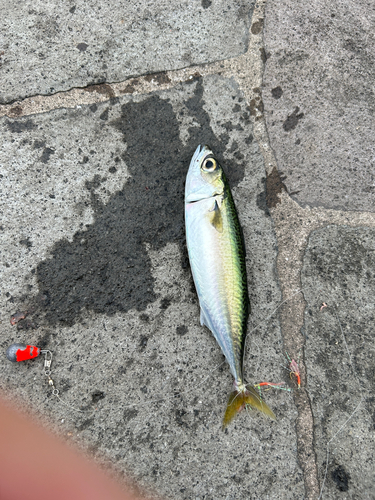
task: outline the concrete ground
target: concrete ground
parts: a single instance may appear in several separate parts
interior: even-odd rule
[[[374,314],[375,260],[374,43],[375,7],[369,0],[295,2],[291,0],[246,1],[210,0],[177,3],[148,1],[133,2],[69,1],[64,7],[53,1],[46,3],[25,2],[15,9],[13,1],[4,3],[0,30],[1,228],[1,386],[11,398],[35,412],[52,430],[81,447],[105,467],[137,483],[145,494],[174,499],[374,499],[375,365]],[[244,231],[251,306],[245,368],[248,382],[285,381],[290,391],[269,390],[264,397],[278,418],[274,423],[251,411],[242,413],[223,433],[221,421],[232,380],[220,349],[207,329],[199,325],[199,309],[187,259],[183,213],[184,180],[192,153],[200,142],[210,144],[227,173]],[[61,397],[54,397],[43,373],[42,358],[14,365],[5,359],[5,349],[15,341],[38,345],[53,352],[52,377]],[[301,388],[289,377],[287,356],[299,361]],[[11,327],[10,315],[27,309],[27,317]]]

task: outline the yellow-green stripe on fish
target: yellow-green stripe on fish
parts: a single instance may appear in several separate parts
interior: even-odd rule
[[[256,390],[244,383],[243,372],[243,358],[248,316],[250,311],[247,284],[244,243],[236,210],[229,186],[224,173],[208,146],[198,146],[192,158],[187,175],[185,189],[185,211],[186,239],[192,273],[200,304],[200,321],[210,329],[222,349],[234,378],[234,386],[229,398],[223,421],[224,428],[247,403],[274,419],[275,417],[271,409],[265,404]]]

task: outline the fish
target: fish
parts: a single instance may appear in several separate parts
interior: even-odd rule
[[[185,189],[185,218],[186,240],[190,265],[200,305],[200,324],[205,326],[212,332],[224,355],[234,378],[233,389],[229,396],[223,420],[223,429],[247,404],[275,420],[275,415],[262,399],[255,388],[245,383],[243,369],[245,342],[250,305],[247,284],[244,238],[229,185],[224,172],[208,145],[199,145],[192,157],[186,178]]]

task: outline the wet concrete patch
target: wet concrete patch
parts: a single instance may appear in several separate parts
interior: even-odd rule
[[[95,194],[95,189],[101,185],[101,178],[94,178],[94,182],[85,184],[91,195],[91,206],[94,211],[95,223],[74,235],[72,242],[64,240],[57,242],[51,252],[51,257],[37,265],[37,277],[39,289],[49,294],[50,304],[46,318],[52,325],[61,322],[71,325],[80,317],[82,309],[109,315],[134,308],[141,311],[156,298],[153,288],[154,280],[151,273],[151,265],[146,248],[149,244],[153,250],[161,249],[169,242],[177,242],[181,248],[184,244],[184,186],[186,168],[198,143],[208,143],[223,164],[223,154],[230,138],[226,133],[217,139],[210,126],[210,118],[204,108],[202,80],[195,82],[194,94],[184,103],[191,117],[199,126],[189,127],[189,142],[183,144],[179,135],[179,124],[171,103],[155,95],[146,98],[139,102],[130,102],[112,107],[111,116],[120,115],[108,124],[120,131],[123,137],[123,151],[120,156],[127,166],[131,179],[103,205]],[[240,181],[244,171],[244,164],[235,160],[224,162],[233,186]],[[103,113],[99,113],[99,119],[103,119]]]
[[[375,439],[372,396],[375,388],[374,333],[375,303],[374,298],[375,276],[375,231],[371,229],[330,226],[311,233],[305,254],[302,275],[302,284],[307,302],[303,333],[306,338],[305,360],[309,392],[314,416],[315,448],[317,455],[321,485],[327,469],[323,498],[338,498],[339,492],[347,492],[350,498],[370,498],[375,486],[372,461]],[[331,439],[328,464],[326,458],[327,444]]]
[[[246,376],[250,382],[287,379],[288,375],[283,367],[281,331],[277,317],[264,321],[276,309],[281,295],[275,271],[277,247],[271,219],[258,204],[265,177],[263,161],[253,135],[244,98],[234,80],[212,76],[147,96],[128,96],[91,107],[55,111],[34,117],[37,128],[14,133],[2,122],[5,140],[7,204],[3,199],[4,233],[2,314],[12,314],[43,290],[48,300],[29,317],[37,319],[38,328],[19,332],[4,321],[0,325],[3,350],[15,341],[41,342],[54,352],[53,376],[57,389],[61,383],[65,403],[84,410],[81,414],[53,399],[36,362],[21,364],[0,364],[1,386],[48,417],[58,431],[81,444],[121,472],[131,474],[143,487],[154,488],[168,498],[244,499],[276,496],[281,489],[288,500],[303,497],[303,479],[297,458],[295,427],[296,410],[287,391],[268,392],[267,401],[277,414],[278,422],[270,422],[253,412],[241,414],[226,432],[221,431],[222,413],[233,382],[217,344],[210,333],[199,324],[199,307],[186,260],[183,215],[183,186],[190,159],[198,143],[208,143],[213,148],[228,177],[243,228],[252,312],[249,325],[250,332],[246,357]],[[55,150],[47,165],[39,160],[45,146]],[[33,244],[28,248],[18,242],[28,239]],[[108,108],[108,120],[99,119]]]

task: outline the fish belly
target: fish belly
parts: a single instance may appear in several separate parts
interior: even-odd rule
[[[247,307],[247,296],[246,273],[244,265],[242,242],[234,225],[237,221],[231,220],[231,213],[227,208],[224,201],[221,207],[222,227],[220,232],[212,223],[211,213],[213,206],[212,198],[186,205],[186,228],[187,244],[192,272],[201,308],[201,322],[211,330],[222,350],[230,366],[231,371],[236,380],[242,379],[242,368],[243,346],[246,333]]]

